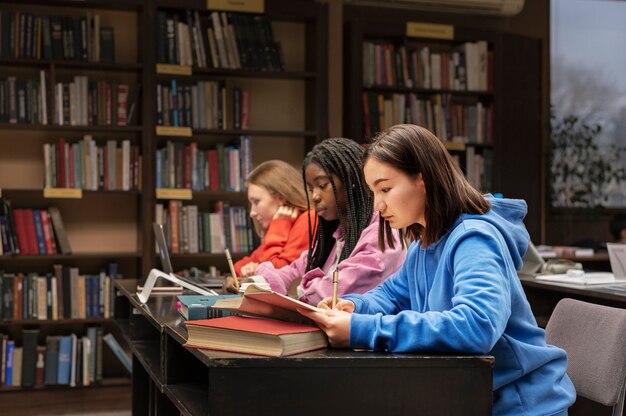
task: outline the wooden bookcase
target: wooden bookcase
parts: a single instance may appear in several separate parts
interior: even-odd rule
[[[274,40],[281,45],[285,71],[216,68],[192,66],[187,75],[169,74],[156,65],[157,44],[150,50],[146,80],[146,107],[149,111],[145,115],[147,145],[144,149],[146,155],[153,155],[168,142],[196,142],[199,149],[211,149],[217,144],[229,145],[235,143],[242,136],[251,136],[252,167],[267,159],[281,159],[299,167],[306,152],[327,135],[327,118],[326,114],[327,90],[326,56],[324,46],[327,42],[327,27],[326,6],[312,2],[281,0],[266,0],[264,14],[271,23]],[[157,109],[156,84],[170,82],[173,78],[179,83],[195,83],[201,81],[223,82],[229,88],[237,87],[250,92],[249,130],[234,129],[229,125],[222,129],[193,128],[188,137],[178,137],[159,133],[157,126]],[[170,0],[155,0],[153,14],[180,15],[183,20],[187,10],[197,13],[201,22],[210,21],[213,10],[208,10],[206,1],[197,0],[182,2]],[[231,206],[247,206],[246,192],[231,192],[193,191],[182,205],[197,205],[199,211],[209,211],[211,202],[220,200],[229,202]],[[142,219],[145,226],[155,218],[154,208],[157,203],[167,205],[168,198],[159,199],[155,193],[155,159],[151,156],[145,163],[149,172],[145,182]],[[174,269],[196,266],[206,270],[210,264],[222,270],[228,270],[223,254],[171,254]],[[143,243],[143,277],[155,265],[154,256],[146,255],[155,251],[151,228],[144,226]],[[158,36],[157,18],[145,33]],[[177,65],[169,65],[176,70]]]
[[[509,198],[520,198],[527,201],[529,209],[525,222],[533,240],[540,242],[542,197],[541,108],[541,44],[540,40],[505,33],[501,30],[483,30],[480,25],[472,26],[473,18],[462,19],[410,10],[394,10],[346,6],[344,10],[344,135],[358,141],[367,141],[364,131],[363,92],[372,92],[384,95],[413,93],[426,100],[436,95],[449,94],[451,102],[470,103],[482,102],[485,107],[493,106],[492,128],[493,136],[492,142],[487,144],[468,144],[460,147],[454,143],[445,143],[452,155],[458,155],[463,169],[468,168],[465,164],[467,150],[471,148],[479,155],[486,150],[493,152],[490,188],[483,191],[500,193]],[[365,86],[363,68],[364,57],[363,42],[375,42],[391,44],[397,47],[404,46],[409,50],[418,46],[428,45],[434,50],[458,50],[464,43],[485,41],[492,56],[492,89],[479,91],[463,91],[447,89]],[[422,37],[407,36],[407,26],[409,22],[445,24],[453,27],[453,37],[445,40]]]
[[[95,274],[112,262],[117,263],[119,273],[126,277],[133,277],[141,272],[141,237],[143,224],[140,220],[143,194],[140,190],[83,190],[80,199],[49,198],[44,195],[45,171],[43,145],[56,143],[61,137],[68,143],[77,143],[89,134],[99,147],[111,140],[118,147],[124,139],[141,149],[145,141],[142,115],[136,113],[133,122],[127,125],[59,125],[52,110],[47,123],[0,122],[0,188],[2,195],[11,201],[13,208],[45,209],[54,205],[60,211],[73,254],[37,255],[0,255],[0,269],[7,273],[36,273],[44,276],[52,271],[55,264],[79,268],[81,274]],[[144,73],[142,64],[145,60],[142,34],[140,28],[147,16],[147,9],[142,0],[120,0],[53,1],[27,1],[1,2],[0,9],[4,15],[17,12],[21,15],[56,17],[86,18],[87,13],[99,15],[101,27],[113,27],[115,62],[105,62],[62,58],[55,54],[52,59],[44,59],[42,40],[41,59],[24,54],[19,57],[0,56],[0,78],[15,77],[23,79],[38,79],[41,70],[47,72],[50,102],[54,101],[54,86],[56,82],[69,83],[76,76],[86,76],[91,80],[103,80],[133,87],[143,83]],[[45,407],[57,402],[62,403],[68,411],[85,412],[85,408],[76,397],[93,404],[92,409],[122,409],[130,404],[129,388],[130,377],[108,348],[102,343],[103,380],[90,386],[71,388],[65,385],[47,385],[43,387],[0,387],[0,407],[13,408],[17,414],[51,410]],[[39,329],[37,345],[46,345],[46,337],[74,334],[82,337],[92,325],[102,327],[104,334],[111,333],[124,345],[123,337],[112,320],[103,318],[61,319],[51,320],[0,320],[0,331],[21,346],[23,329]],[[139,100],[135,111],[140,112],[144,106]],[[9,405],[12,401],[25,403],[19,406]],[[9,33],[6,26],[2,29],[4,37]],[[116,396],[118,403],[106,402]],[[24,39],[32,33],[25,29]],[[16,31],[15,37],[23,34]]]
[[[327,135],[327,59],[325,48],[327,41],[327,6],[316,2],[281,0],[266,0],[264,14],[270,20],[275,39],[282,47],[285,70],[279,72],[226,69],[193,68],[188,76],[168,75],[157,71],[157,12],[183,13],[187,10],[197,11],[204,20],[211,12],[203,0],[176,1],[172,0],[87,0],[78,2],[71,0],[30,0],[23,2],[15,0],[0,3],[0,11],[18,11],[35,15],[82,16],[89,12],[101,15],[101,26],[111,26],[114,30],[115,63],[105,63],[60,59],[0,58],[0,77],[12,76],[34,78],[44,69],[49,73],[51,86],[56,82],[70,82],[75,75],[86,75],[98,79],[111,79],[141,88],[132,124],[125,126],[80,126],[49,124],[0,123],[0,193],[11,201],[13,208],[43,209],[54,205],[61,213],[73,254],[0,256],[0,269],[8,273],[50,273],[54,264],[80,268],[81,273],[96,273],[110,262],[117,262],[119,274],[142,281],[152,267],[159,267],[152,226],[156,203],[167,203],[168,199],[157,199],[155,153],[169,140],[186,143],[193,140],[202,148],[232,143],[242,135],[251,136],[253,167],[267,159],[279,158],[299,166],[306,152]],[[110,140],[120,143],[125,140],[140,147],[141,159],[141,190],[83,191],[81,199],[50,199],[44,197],[44,172],[43,145],[55,143],[61,138],[70,143],[77,142],[89,134],[100,146]],[[157,134],[156,86],[173,78],[195,81],[222,81],[251,91],[249,130],[221,129],[193,129],[191,137],[172,137]],[[89,325],[102,325],[106,333],[116,330],[112,320],[75,319],[38,321],[6,320],[0,322],[0,333],[10,334],[19,346],[22,328],[40,328],[40,344],[44,343],[46,335],[83,334]],[[194,191],[189,201],[205,211],[212,201],[227,201],[232,205],[247,205],[246,192],[224,192]],[[227,267],[222,254],[178,254],[172,258],[175,269],[197,266],[203,270],[212,264],[225,271]],[[123,388],[118,394],[126,401],[129,379],[115,372],[103,384]],[[33,389],[0,390],[0,403],[18,394],[29,394]],[[64,390],[56,386],[36,390],[40,396]],[[107,363],[116,360],[105,346]],[[65,389],[70,396],[76,389]]]

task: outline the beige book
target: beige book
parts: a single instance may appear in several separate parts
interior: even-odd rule
[[[268,317],[294,322],[304,322],[311,323],[309,319],[299,314],[296,309],[301,308],[315,311],[320,310],[314,306],[305,303],[285,295],[251,284],[246,289],[242,297],[238,298],[219,299],[214,303],[213,308],[223,309],[248,315]]]

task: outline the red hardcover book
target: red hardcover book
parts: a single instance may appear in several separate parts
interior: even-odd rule
[[[240,115],[241,119],[241,130],[245,130],[249,129],[249,125],[250,103],[251,103],[250,98],[250,90],[243,90],[241,93],[241,107],[240,111],[241,111]]]
[[[305,324],[268,319],[237,316],[228,316],[228,317],[191,321],[187,321],[188,338],[186,346],[265,356],[285,356],[325,348],[327,344],[327,339],[324,333],[317,327]]]
[[[51,234],[50,222],[47,210],[41,210],[40,213],[46,248],[46,254],[56,254],[56,252],[53,241],[54,239],[52,232]]]
[[[22,255],[35,254],[30,252],[30,247],[28,241],[28,237],[26,223],[26,214],[24,209],[13,209],[14,216],[19,250]]]
[[[37,244],[37,240],[35,228],[35,222],[32,209],[25,209],[24,212],[26,227],[27,238],[27,242],[29,246],[29,251],[28,249],[29,254],[39,254],[39,250]]]

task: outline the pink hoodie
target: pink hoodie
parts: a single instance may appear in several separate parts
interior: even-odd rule
[[[350,256],[339,263],[338,267],[339,271],[338,296],[354,293],[362,294],[378,285],[386,278],[398,270],[405,258],[405,251],[397,241],[395,249],[387,248],[384,253],[378,247],[378,215],[376,211],[369,226],[362,231],[360,238]],[[344,243],[341,239],[341,227],[332,234],[336,241],[332,250],[322,269],[316,268],[305,273],[307,262],[308,250],[304,251],[299,258],[289,265],[277,269],[269,262],[261,263],[257,269],[256,274],[264,277],[270,285],[271,289],[282,294],[287,294],[287,289],[293,280],[302,277],[298,291],[301,301],[315,305],[324,298],[331,296],[333,288],[331,267],[334,262],[338,246],[342,247]]]

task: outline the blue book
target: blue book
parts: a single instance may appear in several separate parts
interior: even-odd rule
[[[186,320],[194,320],[215,318],[230,315],[227,311],[211,308],[218,299],[225,299],[237,297],[241,295],[221,295],[215,296],[193,295],[181,295],[177,297],[181,305],[179,312]]]
[[[132,363],[127,353],[121,346],[112,334],[108,333],[102,338],[121,363],[129,374],[132,374]]]
[[[38,248],[39,254],[47,254],[44,234],[42,225],[41,216],[40,210],[33,210],[33,215],[35,226],[36,237]]]
[[[6,351],[5,355],[6,359],[6,364],[5,376],[6,374],[5,383],[5,387],[11,387],[12,383],[14,363],[13,356],[14,358],[14,350],[15,344],[14,340],[8,340],[6,346]]]
[[[58,368],[57,384],[66,385],[70,385],[71,358],[72,354],[72,340],[71,336],[59,336],[59,343]]]

